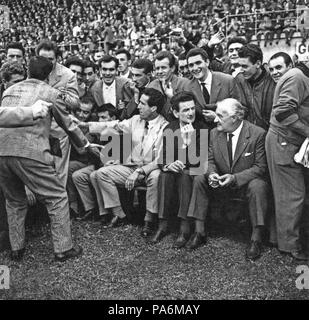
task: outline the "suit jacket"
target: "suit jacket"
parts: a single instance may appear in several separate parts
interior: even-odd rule
[[[110,124],[124,135],[124,144],[120,147],[124,148],[130,148],[128,151],[123,153],[130,156],[126,159],[124,159],[124,165],[133,166],[131,165],[142,167],[147,176],[152,171],[158,168],[158,163],[162,146],[162,138],[163,130],[168,123],[162,115],[158,115],[154,120],[154,125],[149,124],[149,130],[147,136],[143,139],[145,124],[145,120],[141,119],[140,114],[119,122],[110,122]],[[107,124],[100,122],[89,122],[89,131],[91,134],[96,133],[101,133],[105,128]],[[125,138],[130,138],[128,142]]]
[[[103,80],[99,80],[94,83],[90,89],[90,92],[94,99],[98,107],[105,103],[103,97]],[[125,101],[124,87],[125,85],[129,80],[125,78],[120,77],[116,77],[115,79],[116,85],[116,107],[115,105],[116,109],[120,100]],[[125,93],[129,94],[129,91]]]
[[[74,110],[78,108],[80,104],[79,103],[79,96],[77,80],[75,74],[68,68],[58,63],[57,62],[55,67],[50,74],[48,78],[48,84],[56,89],[63,88],[65,89],[64,101],[67,105],[70,110]]]
[[[8,108],[0,107],[0,127],[4,128],[15,127],[28,126],[32,126],[34,123],[33,117],[33,113],[31,108],[23,107],[16,107]]]
[[[2,107],[21,107],[19,106],[30,107],[39,99],[53,103],[47,118],[35,120],[33,126],[17,128],[0,128],[0,156],[11,156],[28,158],[48,164],[53,164],[53,158],[50,153],[50,149],[49,136],[51,128],[52,115],[57,123],[68,135],[78,147],[83,147],[87,144],[87,140],[81,131],[72,121],[67,110],[66,105],[59,94],[59,91],[53,88],[46,83],[36,79],[27,79],[8,88],[3,94],[2,103]]]
[[[56,89],[63,88],[65,89],[65,94],[63,94],[63,101],[65,102],[66,106],[69,110],[75,110],[80,106],[79,99],[79,95],[77,81],[75,74],[71,70],[60,64],[56,63],[55,67],[50,74],[48,78],[48,84]],[[66,137],[65,131],[60,128],[55,121],[52,121],[51,134],[52,138],[62,139]]]
[[[230,75],[219,72],[212,72],[212,80],[209,104],[206,104],[200,85],[198,80],[194,78],[195,79],[190,80],[184,90],[189,91],[195,95],[197,104],[197,109],[200,114],[203,109],[216,111],[216,103],[223,100],[227,98],[233,98],[238,99],[238,93],[236,85],[234,78]]]
[[[163,170],[165,166],[177,160],[180,160],[179,153],[179,146],[183,146],[184,142],[180,132],[180,123],[178,119],[169,123],[165,128],[163,132],[163,144],[162,151],[159,164],[159,167]],[[208,129],[207,123],[197,120],[195,120],[192,124],[195,130],[196,140],[196,156],[199,157],[200,155],[200,129]],[[188,147],[186,147],[185,150],[186,161],[184,162],[186,169],[191,168],[198,167],[201,163],[189,163]],[[171,146],[168,145],[169,141],[166,137],[166,135],[169,135],[169,131],[172,131],[174,134],[173,145]],[[173,155],[173,159],[167,159],[167,151],[168,153],[172,147],[174,150]],[[203,159],[204,161],[207,159]],[[178,132],[178,134],[175,133]]]
[[[171,85],[173,90],[173,94],[175,94],[184,91],[187,86],[188,86],[189,80],[185,78],[178,77],[174,74],[171,79]],[[170,100],[169,98],[165,96],[166,98],[166,102],[161,112],[159,113],[161,114],[169,121],[175,120],[175,118],[172,113]],[[148,86],[149,88],[153,88],[159,91],[165,95],[165,93],[162,87],[160,80],[156,79],[155,78]]]
[[[267,178],[267,165],[265,151],[265,139],[266,131],[260,127],[256,126],[245,120],[244,119],[243,127],[240,133],[235,152],[232,166],[230,169],[227,145],[227,134],[224,132],[219,132],[216,128],[212,130],[210,134],[209,153],[207,175],[213,172],[217,173],[220,175],[231,173],[235,175],[237,188],[245,185],[255,178]]]

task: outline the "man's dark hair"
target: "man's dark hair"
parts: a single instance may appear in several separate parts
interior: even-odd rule
[[[46,80],[53,68],[53,63],[47,58],[40,56],[35,56],[30,59],[28,66],[28,70],[29,78],[32,78],[37,79],[42,81]]]
[[[206,51],[200,48],[194,48],[190,50],[189,51],[186,56],[187,61],[190,57],[191,57],[199,55],[201,55],[202,58],[205,62],[209,60],[209,57]]]
[[[293,62],[291,58],[287,53],[283,52],[278,52],[271,56],[272,57],[268,60],[270,61],[277,58],[281,57],[283,58],[286,65],[287,66],[292,65],[293,67]]]
[[[115,54],[116,57],[118,54],[125,54],[127,58],[127,60],[131,60],[131,55],[128,50],[127,50],[123,48],[119,49],[118,49]]]
[[[186,53],[185,52],[181,53],[178,57],[178,61],[181,60],[186,60],[187,58],[186,57]]]
[[[229,39],[227,43],[227,49],[228,49],[230,45],[235,43],[239,43],[243,45],[246,45],[247,44],[247,40],[241,37],[233,37]]]
[[[24,66],[20,62],[14,61],[9,61],[5,63],[4,63],[1,68],[0,71],[0,79],[6,81],[4,82],[8,82],[11,80],[11,76],[14,74],[18,74],[24,76],[25,79],[26,73],[25,75],[25,70]]]
[[[91,68],[89,67],[93,68],[93,71],[96,72],[98,68],[98,66],[93,62],[89,60],[85,60],[84,63],[84,68]]]
[[[108,103],[102,105],[97,108],[97,114],[104,112],[108,112],[109,116],[111,117],[115,116],[116,119],[118,115],[118,113],[117,109],[112,105],[114,104]]]
[[[169,60],[169,66],[172,67],[176,65],[176,59],[174,55],[167,51],[160,51],[160,53],[159,51],[155,57],[155,60],[159,60],[160,61],[166,58]]]
[[[171,99],[172,109],[178,112],[179,112],[179,105],[181,102],[194,101],[195,104],[195,99],[194,95],[190,92],[186,91],[182,91],[174,95]]]
[[[49,40],[42,40],[38,45],[36,49],[36,55],[39,55],[39,52],[42,50],[50,51],[54,51],[56,58],[58,57],[59,53],[59,51],[56,43]]]
[[[65,64],[65,65],[68,69],[71,65],[76,65],[82,67],[80,68],[84,69],[84,61],[78,57],[77,56],[73,56],[69,58],[68,58]]]
[[[6,48],[6,52],[8,52],[8,49],[17,49],[22,51],[22,55],[24,56],[25,54],[25,50],[21,43],[17,42],[11,42],[13,43],[9,43]]]
[[[143,73],[146,74],[151,73],[153,70],[153,63],[148,59],[136,59],[131,66],[131,68],[142,69],[143,69]]]
[[[263,63],[263,53],[260,47],[257,45],[249,43],[249,44],[244,45],[238,52],[239,57],[242,58],[248,58],[251,63],[254,64],[258,61],[261,61],[259,62]]]
[[[94,98],[91,96],[93,95],[87,94],[86,95],[80,98],[80,103],[83,104],[92,104],[93,106],[93,108],[96,104]]]
[[[108,63],[112,61],[116,62],[115,63],[115,68],[117,69],[119,65],[119,62],[117,58],[110,55],[105,55],[98,61],[98,65],[100,69],[101,68],[101,64],[104,63]]]
[[[159,91],[155,89],[151,88],[145,88],[143,92],[143,94],[149,97],[148,102],[148,104],[150,107],[155,106],[157,107],[157,113],[161,113],[162,109],[166,102],[164,95]]]

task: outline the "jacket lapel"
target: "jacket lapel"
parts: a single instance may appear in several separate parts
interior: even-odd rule
[[[222,154],[223,158],[225,161],[228,168],[230,168],[229,158],[228,154],[227,143],[227,138],[226,133],[222,132],[221,131],[218,135],[218,142],[219,148]]]
[[[212,77],[211,89],[210,96],[210,104],[216,103],[219,95],[219,93],[221,89],[221,83],[217,76],[216,77],[216,73],[212,73],[213,76]]]
[[[201,107],[201,109],[204,109],[204,107],[206,104],[201,88],[197,79],[194,79],[193,81],[192,79],[191,90],[194,94],[195,93],[196,98],[198,103]]]
[[[231,170],[233,168],[244,151],[246,147],[249,142],[250,132],[246,122],[244,120],[243,126],[240,133],[237,144],[236,148],[233,162]]]
[[[95,89],[96,90],[93,90],[94,97],[98,106],[100,106],[104,104],[103,95],[103,82],[104,81],[100,80]]]
[[[118,79],[117,77],[115,80],[115,86],[116,90],[115,88],[116,94],[116,107],[115,105],[116,109],[119,103],[119,100],[122,99],[122,90],[121,92],[122,87],[120,81],[119,77]]]

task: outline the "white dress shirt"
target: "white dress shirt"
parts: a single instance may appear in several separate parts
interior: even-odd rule
[[[237,144],[241,130],[243,126],[243,121],[242,121],[238,128],[234,131],[232,132],[233,136],[232,139],[232,158],[234,161],[234,157],[236,149]],[[227,134],[227,140],[228,138],[228,132]]]
[[[103,100],[105,104],[107,103],[111,103],[115,108],[116,106],[116,82],[115,79],[111,85],[106,85],[103,81]]]
[[[210,96],[211,90],[212,78],[212,74],[209,70],[207,78],[206,77],[205,81],[199,81],[200,86],[201,88],[202,93],[203,91],[203,87],[202,83],[205,83],[207,89]]]

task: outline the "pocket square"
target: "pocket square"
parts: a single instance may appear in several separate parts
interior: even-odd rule
[[[246,157],[251,155],[252,153],[253,152],[250,153],[251,152],[245,153],[244,157],[245,156]]]

